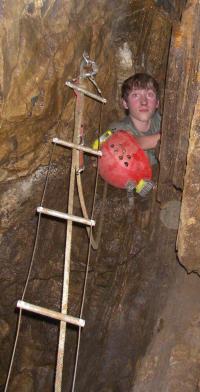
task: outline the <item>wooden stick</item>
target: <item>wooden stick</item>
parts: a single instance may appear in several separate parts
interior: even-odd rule
[[[71,253],[72,231],[72,221],[68,219],[67,224],[65,254],[64,271],[63,284],[62,301],[61,312],[67,315],[69,288],[70,264]],[[61,320],[60,326],[60,330],[58,348],[57,361],[55,381],[55,392],[61,392],[62,388],[62,379],[64,356],[65,347],[66,329],[66,323]],[[84,105],[84,93],[78,93],[76,98],[75,119],[73,141],[74,145],[79,143],[79,130],[81,126],[82,122],[83,113]],[[76,173],[77,168],[76,163],[78,160],[78,151],[73,148],[72,155],[72,159],[70,177],[69,193],[68,206],[68,213],[73,215],[74,194]]]
[[[46,308],[35,305],[19,300],[17,303],[17,307],[31,312],[49,317],[58,320],[66,322],[64,323],[69,323],[80,327],[84,327],[85,325],[85,320],[78,318],[76,318],[72,316],[66,315],[56,311],[50,310]]]
[[[71,142],[67,142],[59,139],[57,138],[53,138],[53,143],[61,145],[65,147],[75,148],[75,149],[86,152],[90,154],[92,154],[98,156],[102,156],[102,151],[98,151],[88,147],[84,146],[78,144],[78,145]]]
[[[80,217],[75,216],[70,214],[64,213],[58,211],[45,208],[41,207],[37,207],[37,212],[40,213],[51,216],[57,217],[63,219],[72,221],[80,223],[91,226],[95,226],[95,221],[93,220],[88,219]]]
[[[106,103],[107,101],[106,99],[100,96],[90,92],[69,81],[68,80],[65,84],[69,87],[74,89],[78,91],[83,93],[83,94],[92,98],[102,103]]]

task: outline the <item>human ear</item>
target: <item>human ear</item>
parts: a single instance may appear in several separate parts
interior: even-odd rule
[[[125,99],[122,99],[122,104],[125,110],[126,109],[127,110],[128,108],[129,110],[128,105]]]
[[[158,109],[160,102],[157,98],[156,109]]]

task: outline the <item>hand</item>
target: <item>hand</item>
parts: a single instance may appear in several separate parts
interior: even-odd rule
[[[158,133],[156,134],[147,136],[143,136],[139,137],[136,138],[138,143],[142,149],[146,150],[150,149],[155,148],[157,144],[160,139],[160,133]]]

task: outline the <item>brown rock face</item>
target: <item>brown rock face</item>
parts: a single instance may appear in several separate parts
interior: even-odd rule
[[[151,73],[163,83],[170,32],[170,23],[165,15],[158,11],[152,1],[137,3],[135,6],[128,2],[123,4],[102,2],[95,5],[91,2],[81,2],[77,8],[72,2],[45,1],[28,3],[16,2],[11,8],[9,0],[2,5],[2,25],[0,33],[2,38],[2,49],[0,54],[2,67],[2,71],[0,80],[2,104],[1,137],[1,181],[7,181],[33,172],[38,166],[47,164],[49,157],[49,150],[52,136],[57,135],[65,137],[71,137],[73,126],[73,112],[74,98],[72,92],[65,85],[65,81],[78,76],[81,57],[85,49],[100,67],[97,81],[109,102],[105,110],[103,125],[105,126],[113,117],[116,107],[117,85],[127,76],[131,75],[135,70],[144,69]],[[93,137],[94,131],[98,126],[98,121],[94,121],[99,109],[89,99],[86,105],[88,116],[86,123],[87,134]],[[158,45],[158,38],[162,34],[162,43]]]
[[[183,265],[187,268],[188,272],[197,272],[199,275],[200,269],[199,249],[198,240],[200,231],[199,220],[199,182],[198,159],[199,141],[200,143],[199,134],[199,127],[200,113],[199,111],[200,103],[198,98],[192,120],[190,137],[189,148],[187,158],[187,166],[184,184],[183,198],[178,239],[177,244],[179,258]]]
[[[18,312],[15,305],[22,295],[33,254],[34,245],[37,238],[32,268],[24,300],[49,309],[60,311],[62,291],[66,227],[65,221],[42,216],[38,230],[36,208],[40,203],[45,188],[43,206],[67,213],[71,151],[57,146],[52,150],[52,138],[56,136],[66,140],[73,140],[75,95],[65,82],[78,77],[84,50],[99,66],[96,81],[107,101],[103,108],[101,123],[102,133],[111,121],[123,115],[120,100],[120,88],[123,80],[135,72],[144,71],[153,75],[161,85],[161,109],[163,116],[158,192],[154,189],[147,199],[136,198],[134,207],[129,204],[125,191],[109,187],[105,205],[103,229],[99,249],[91,252],[83,317],[87,324],[82,331],[76,383],[76,391],[115,392],[133,391],[138,392],[195,392],[199,383],[199,276],[192,274],[188,275],[177,261],[176,242],[180,261],[188,271],[199,272],[198,224],[199,164],[199,39],[199,22],[200,8],[198,2],[181,0],[93,1],[88,0],[80,1],[51,0],[17,1],[6,0],[0,3],[0,109],[1,113],[0,130],[1,229],[0,234],[1,247],[0,356],[0,390],[4,390],[14,339]],[[24,312],[8,390],[14,392],[50,391],[54,389],[59,322]],[[69,295],[69,315],[79,317],[88,250],[88,238],[83,227],[73,224]],[[68,325],[64,365],[62,391],[71,391],[77,340],[77,329]],[[90,146],[96,135],[100,120],[100,103],[85,97],[84,118],[85,144]],[[87,155],[85,159],[85,171],[81,174],[88,205],[91,209],[95,176],[94,161]],[[99,178],[96,198],[95,219],[99,221],[102,210],[103,181]],[[82,215],[76,191],[74,203],[74,215]],[[95,93],[97,88],[88,81],[85,87]],[[182,201],[179,229],[179,212]]]
[[[166,102],[163,119],[163,137],[161,147],[160,158],[163,162],[160,173],[159,190],[159,198],[162,203],[168,202],[174,200],[180,200],[183,196],[177,245],[178,255],[180,260],[189,272],[193,271],[199,273],[199,251],[198,247],[199,229],[198,209],[199,191],[198,156],[199,134],[199,61],[200,49],[196,37],[199,33],[199,7],[196,2],[190,1],[183,15],[181,25],[176,27],[172,38],[169,60],[168,77],[166,87]],[[181,194],[184,186],[183,195]],[[193,29],[189,28],[193,25]]]

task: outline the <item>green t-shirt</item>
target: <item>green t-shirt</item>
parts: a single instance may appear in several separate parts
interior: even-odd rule
[[[160,132],[161,117],[158,111],[157,110],[151,120],[151,124],[150,127],[148,131],[144,133],[136,129],[130,117],[128,116],[127,116],[120,121],[114,122],[107,128],[113,132],[115,132],[119,130],[123,130],[128,131],[133,133],[133,135],[138,137],[143,136],[149,136]],[[149,158],[151,165],[157,164],[158,163],[157,158],[156,158],[154,149],[147,149],[146,152]]]

